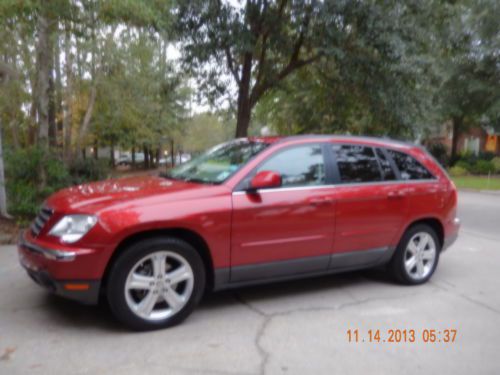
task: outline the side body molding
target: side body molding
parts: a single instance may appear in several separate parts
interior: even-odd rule
[[[340,253],[336,253],[329,255],[263,263],[215,269],[214,290],[219,290],[235,288],[243,286],[262,284],[272,282],[286,281],[314,276],[319,276],[363,269],[385,264],[390,260],[395,250],[392,246],[353,252]],[[328,267],[324,267],[323,264],[328,264]]]

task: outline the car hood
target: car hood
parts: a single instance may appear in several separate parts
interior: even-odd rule
[[[215,186],[167,179],[162,177],[152,176],[140,176],[127,178],[113,179],[79,185],[64,189],[54,194],[47,200],[46,205],[55,210],[66,212],[70,211],[85,212],[94,212],[107,207],[123,202],[131,203],[135,201],[139,201],[152,198],[161,195],[163,201],[172,200],[187,199],[202,195]]]

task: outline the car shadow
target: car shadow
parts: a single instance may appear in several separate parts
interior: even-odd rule
[[[53,318],[61,326],[65,326],[69,328],[81,330],[92,329],[120,332],[125,332],[124,327],[114,318],[106,301],[100,301],[98,305],[85,305],[78,302],[67,299],[51,294],[47,294],[44,306]]]
[[[374,283],[390,284],[394,283],[384,270],[373,269],[333,275],[329,275],[310,278],[244,287],[217,292],[210,292],[206,293],[197,309],[208,311],[235,306],[241,303],[241,296],[244,296],[246,301],[253,302],[260,302],[292,296],[298,298],[310,293],[346,288],[365,283]],[[130,332],[114,318],[106,301],[102,299],[98,305],[94,306],[85,305],[50,294],[48,294],[44,306],[53,317],[57,324],[79,330],[94,329],[119,333]]]
[[[200,304],[199,309],[209,309],[228,306],[232,304],[240,302],[242,296],[249,302],[264,302],[275,299],[284,298],[291,296],[298,298],[313,292],[319,292],[349,287],[365,283],[396,284],[384,268],[355,271],[340,274],[328,275],[270,283],[243,287],[215,292],[206,293]]]

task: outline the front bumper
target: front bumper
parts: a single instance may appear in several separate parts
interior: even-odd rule
[[[88,256],[93,254],[85,249],[83,252],[61,250],[45,247],[30,241],[26,237],[26,233],[22,232],[19,238],[18,249],[19,261],[30,277],[39,285],[55,294],[87,304],[95,304],[98,302],[100,287],[100,280],[86,278],[72,271],[80,266],[85,265],[89,261]],[[77,277],[68,277],[68,274],[72,274]]]
[[[59,261],[74,261],[76,257],[76,253],[73,251],[64,251],[53,249],[46,248],[33,243],[27,241],[25,237],[26,236],[25,232],[22,232],[19,237],[19,241],[18,243],[19,247],[23,247],[34,253],[38,254],[50,260]]]

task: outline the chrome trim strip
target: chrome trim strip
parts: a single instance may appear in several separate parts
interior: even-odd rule
[[[305,186],[287,187],[264,189],[256,190],[259,194],[263,193],[272,192],[295,191],[306,190],[313,190],[327,188],[334,188],[348,186],[348,187],[367,186],[393,185],[400,184],[418,184],[434,182],[440,181],[436,178],[436,179],[409,180],[380,181],[374,182],[348,183],[342,183],[323,185]],[[247,191],[233,191],[231,195],[240,195],[247,194]]]
[[[36,217],[34,222],[37,227],[41,228],[45,223],[40,216],[38,216]]]
[[[246,247],[267,246],[281,244],[296,242],[301,242],[320,239],[325,238],[325,235],[311,235],[309,236],[304,236],[285,238],[274,239],[274,240],[255,241],[243,243],[242,242],[241,247]]]
[[[44,248],[29,242],[24,238],[24,232],[21,232],[19,239],[19,246],[23,247],[30,251],[37,253],[43,256],[48,259],[58,261],[67,262],[75,260],[76,256],[75,252],[66,251],[62,251],[51,249]]]

